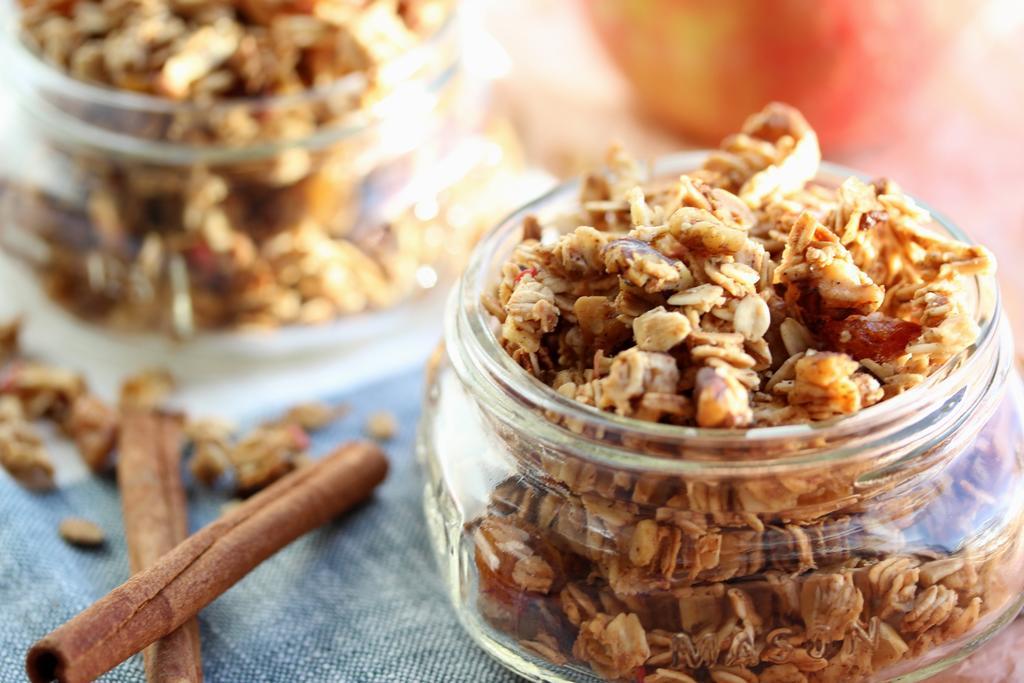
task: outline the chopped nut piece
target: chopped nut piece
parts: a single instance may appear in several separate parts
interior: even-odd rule
[[[192,443],[192,455],[188,462],[189,469],[194,478],[208,486],[214,485],[232,466],[230,454],[232,447],[232,436],[235,430],[234,425],[215,417],[187,421],[183,431]]]
[[[695,379],[694,394],[696,398],[697,424],[708,428],[732,428],[745,426],[751,419],[747,390],[731,373],[723,369],[703,368],[698,371]]]
[[[373,413],[367,418],[365,426],[365,431],[367,435],[376,440],[385,441],[392,439],[397,434],[399,427],[396,419],[394,415],[387,411],[378,411]]]
[[[692,280],[688,271],[682,262],[665,256],[646,243],[635,239],[621,239],[610,242],[604,249],[605,267],[608,273],[619,274],[626,282],[647,292],[659,292],[679,289]]]
[[[61,537],[70,544],[83,547],[97,547],[103,544],[105,540],[105,535],[102,529],[95,523],[82,518],[70,517],[62,520],[59,526],[59,532]]]
[[[738,227],[727,225],[707,210],[690,207],[682,207],[674,212],[669,220],[669,233],[683,245],[697,253],[705,255],[736,255],[747,245],[748,235],[746,231]]]

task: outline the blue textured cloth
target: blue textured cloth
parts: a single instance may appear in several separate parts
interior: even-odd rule
[[[389,477],[371,502],[334,523],[305,536],[262,565],[200,613],[204,677],[212,683],[254,683],[262,681],[317,682],[516,681],[474,645],[462,631],[446,597],[430,546],[421,510],[422,484],[412,447],[421,394],[420,373],[388,379],[337,400],[350,404],[354,412],[314,437],[312,453],[319,456],[339,442],[359,436],[367,412],[387,408],[397,416],[401,432],[387,447],[393,465]],[[30,644],[126,579],[129,571],[115,482],[94,477],[45,495],[27,493],[0,472],[0,683],[24,682],[23,657]],[[68,547],[57,535],[59,520],[72,514],[96,520],[109,534],[105,548],[95,552]],[[190,527],[194,530],[215,518],[229,494],[190,486]],[[100,680],[124,682],[145,680],[138,655]]]

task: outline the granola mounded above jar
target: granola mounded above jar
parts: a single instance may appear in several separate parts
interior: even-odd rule
[[[550,218],[551,227],[532,217],[524,229],[524,239],[501,270],[501,280],[484,302],[499,320],[501,345],[529,372],[561,394],[597,408],[640,419],[707,428],[746,428],[817,421],[852,414],[914,387],[975,341],[978,330],[971,311],[973,276],[992,274],[995,260],[986,249],[938,235],[926,227],[931,217],[887,178],[866,182],[852,176],[835,188],[816,183],[820,155],[813,130],[796,110],[775,103],[747,120],[741,132],[726,139],[701,167],[674,180],[646,181],[642,168],[619,148],[609,152],[608,169],[586,176],[577,212]],[[555,238],[547,228],[579,226]]]

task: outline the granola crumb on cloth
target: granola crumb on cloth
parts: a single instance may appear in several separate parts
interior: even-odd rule
[[[646,181],[620,148],[609,152],[608,169],[585,178],[579,210],[556,221],[580,226],[556,239],[542,240],[543,224],[531,216],[522,239],[486,299],[500,320],[500,343],[525,369],[564,395],[605,410],[646,420],[712,428],[743,428],[823,420],[853,413],[912,388],[975,340],[978,332],[967,299],[967,279],[994,271],[994,259],[986,249],[942,237],[925,227],[931,218],[889,180],[866,182],[851,177],[835,189],[815,183],[820,155],[814,133],[796,109],[775,103],[754,116],[698,169],[673,182]]]
[[[82,547],[97,547],[103,544],[105,540],[105,532],[96,524],[86,519],[74,517],[68,517],[61,521],[58,531],[61,537],[70,544]]]
[[[367,419],[365,426],[365,431],[368,436],[379,441],[387,441],[393,438],[397,433],[399,428],[397,420],[393,414],[387,411],[379,411],[371,414]]]

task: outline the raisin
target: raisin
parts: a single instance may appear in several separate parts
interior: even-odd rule
[[[904,353],[908,344],[920,335],[922,327],[915,323],[877,314],[868,316],[852,315],[842,320],[827,321],[821,326],[820,335],[834,350],[846,353],[858,360],[869,359],[879,362],[888,361]]]

